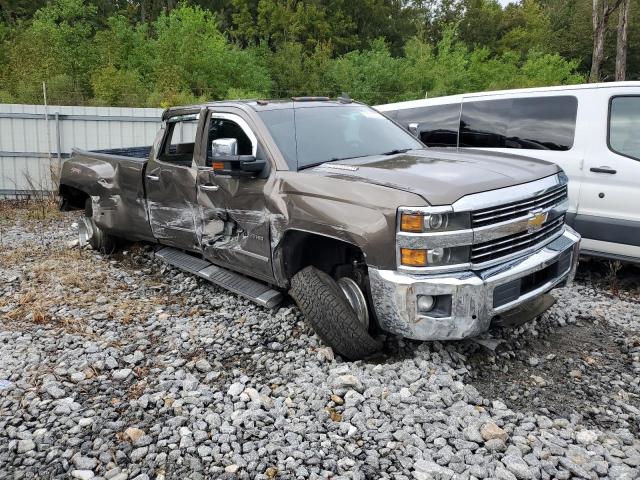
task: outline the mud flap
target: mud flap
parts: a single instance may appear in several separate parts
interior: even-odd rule
[[[516,307],[506,312],[501,314],[492,320],[491,325],[501,327],[516,327],[524,324],[540,315],[551,307],[555,303],[556,299],[548,292],[530,301]]]

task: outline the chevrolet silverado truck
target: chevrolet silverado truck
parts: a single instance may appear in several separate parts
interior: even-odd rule
[[[156,257],[269,308],[278,305],[287,291],[323,341],[349,360],[363,358],[382,348],[383,332],[419,340],[453,340],[476,336],[507,318],[539,315],[548,305],[549,290],[572,281],[578,257],[579,235],[564,223],[568,206],[567,177],[557,165],[540,160],[501,153],[430,149],[393,121],[369,107],[350,100],[314,97],[275,101],[225,101],[165,110],[156,140],[151,147],[75,152],[63,165],[59,192],[62,210],[85,209],[79,239],[108,254],[123,240],[157,243]]]

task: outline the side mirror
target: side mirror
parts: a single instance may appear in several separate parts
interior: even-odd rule
[[[419,123],[411,123],[409,124],[408,125],[407,130],[414,136],[418,138],[419,138]]]
[[[214,159],[220,156],[237,155],[237,139],[231,138],[221,138],[215,139],[211,142],[211,149],[212,155]]]
[[[266,164],[265,160],[259,160],[253,155],[237,155],[238,148],[237,139],[231,138],[220,138],[212,141],[211,146],[212,157],[208,161],[213,169],[214,173],[233,176],[255,176],[264,169]]]

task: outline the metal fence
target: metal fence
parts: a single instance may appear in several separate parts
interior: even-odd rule
[[[141,108],[55,106],[0,104],[0,197],[13,198],[31,195],[38,191],[49,191],[55,189],[55,177],[61,164],[70,154],[73,147],[87,150],[144,146],[152,144],[160,124],[161,109]]]

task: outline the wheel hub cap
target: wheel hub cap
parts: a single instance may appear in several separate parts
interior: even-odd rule
[[[362,291],[356,282],[352,279],[348,277],[342,277],[337,282],[348,302],[356,314],[357,318],[364,327],[368,329],[369,325],[369,315],[365,297]]]

